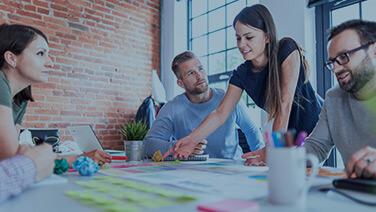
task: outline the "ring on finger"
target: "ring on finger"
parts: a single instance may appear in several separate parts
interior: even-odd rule
[[[372,162],[372,160],[368,157],[364,157],[363,160],[364,160],[368,163],[366,164],[371,164]]]

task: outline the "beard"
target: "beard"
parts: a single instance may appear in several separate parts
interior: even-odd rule
[[[197,87],[197,86],[191,89],[186,89],[186,92],[191,94],[194,95],[199,95],[204,93],[208,91],[208,85],[207,80],[206,82]]]
[[[341,83],[339,82],[340,87],[345,90],[351,93],[355,93],[365,86],[374,76],[376,71],[375,72],[376,67],[373,64],[369,56],[367,55],[361,62],[354,70],[355,71],[348,70],[344,70],[337,74],[338,76],[342,74],[342,73],[349,72],[350,79],[349,82],[345,83]]]

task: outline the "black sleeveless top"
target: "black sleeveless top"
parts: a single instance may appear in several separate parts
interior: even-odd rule
[[[296,132],[305,131],[310,134],[317,123],[323,102],[322,98],[315,92],[310,83],[311,82],[304,83],[305,79],[305,70],[301,61],[299,76],[294,98],[295,101],[292,106],[289,119],[288,130],[293,128],[298,131]],[[261,71],[256,73],[252,71],[252,65],[251,61],[246,61],[239,66],[234,71],[229,83],[238,87],[246,91],[258,107],[265,109],[266,94],[269,69],[268,65]],[[280,66],[290,54],[298,48],[293,40],[289,39],[286,39],[280,42],[278,55],[279,59],[279,64]]]

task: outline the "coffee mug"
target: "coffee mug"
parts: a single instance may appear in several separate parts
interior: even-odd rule
[[[319,162],[316,156],[311,154],[306,154],[306,151],[304,147],[291,147],[277,148],[269,147],[267,150],[267,164],[269,168],[268,175],[268,181],[269,201],[274,204],[286,205],[305,204],[307,192],[314,178],[317,174],[319,166]],[[306,170],[306,160],[310,161],[312,168],[311,173],[307,181]]]

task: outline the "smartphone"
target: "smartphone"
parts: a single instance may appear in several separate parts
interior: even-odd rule
[[[376,194],[376,180],[368,179],[357,178],[349,179],[351,178],[348,178],[344,179],[337,179],[333,180],[333,186],[336,188],[352,190],[369,193],[374,194]]]

